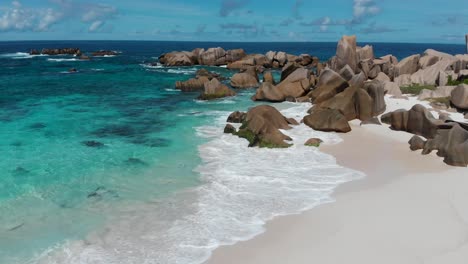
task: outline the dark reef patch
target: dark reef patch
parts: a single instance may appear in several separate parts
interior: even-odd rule
[[[82,145],[93,148],[100,148],[105,147],[105,144],[97,141],[89,140],[91,141],[85,141],[81,142]]]

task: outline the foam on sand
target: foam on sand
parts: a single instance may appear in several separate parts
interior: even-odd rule
[[[317,148],[304,146],[305,141],[312,137],[318,137],[330,144],[341,141],[337,134],[316,132],[302,124],[284,132],[293,139],[295,145],[286,149],[271,149],[249,148],[247,140],[223,133],[223,127],[229,112],[216,112],[217,117],[212,125],[197,128],[197,134],[210,141],[198,148],[203,163],[196,169],[200,174],[201,186],[176,195],[170,199],[149,202],[129,203],[118,208],[116,214],[103,230],[90,235],[86,240],[69,242],[42,254],[32,263],[67,263],[71,264],[78,263],[200,263],[206,260],[215,248],[249,239],[264,231],[264,223],[276,216],[299,213],[321,204],[333,201],[331,195],[335,188],[342,183],[363,177],[361,173],[338,166],[333,157],[320,152]],[[308,103],[281,110],[286,116],[296,118],[302,117],[310,106]]]

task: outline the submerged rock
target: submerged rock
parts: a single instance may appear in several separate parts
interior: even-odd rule
[[[89,147],[96,148],[101,148],[105,146],[106,145],[102,143],[97,141],[92,141],[93,140],[89,141],[84,141],[83,140],[82,145]]]

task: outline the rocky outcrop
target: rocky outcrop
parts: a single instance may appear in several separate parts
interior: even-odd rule
[[[176,89],[186,92],[200,91],[204,89],[206,83],[210,81],[208,77],[202,76],[201,77],[195,78],[190,79],[186,81],[177,81],[175,87],[176,85]]]
[[[464,84],[460,84],[451,92],[451,96],[450,100],[453,105],[457,108],[463,110],[468,110],[468,85]]]
[[[183,66],[200,65],[215,66],[226,65],[229,63],[240,60],[246,56],[245,51],[241,49],[237,49],[225,51],[222,47],[215,48],[210,48],[206,50],[202,49],[195,49],[192,51],[176,51],[164,54],[162,54],[159,58],[160,63],[167,66]]]
[[[205,69],[199,69],[196,73],[196,77],[188,80],[186,81],[177,81],[175,87],[176,85],[176,89],[186,92],[200,91],[204,89],[204,84],[209,81],[213,79],[213,78],[222,79],[222,77],[215,73],[210,72]]]
[[[282,148],[291,146],[284,141],[289,141],[292,139],[284,134],[279,130],[287,130],[291,128],[287,118],[282,115],[276,108],[265,105],[252,108],[248,111],[242,126],[236,134],[240,137],[247,139],[249,142],[249,147],[255,147]]]
[[[114,51],[105,50],[101,50],[99,51],[93,52],[91,55],[95,57],[102,56],[100,57],[105,56],[115,56],[119,54],[118,52]]]
[[[412,107],[409,111],[403,110],[399,110],[392,112],[386,114],[382,116],[381,121],[384,123],[389,124],[391,129],[399,131],[405,131],[414,134],[422,136],[426,138],[434,138],[440,126],[444,124],[444,122],[440,120],[435,119],[433,115],[423,106],[418,104]]]
[[[309,115],[305,116],[303,122],[308,126],[318,131],[347,133],[351,131],[351,127],[350,127],[347,119],[340,111],[333,109],[323,109],[319,108],[321,109],[316,109],[312,111]]]
[[[223,84],[218,80],[218,79],[214,78],[210,81],[205,83],[204,85],[204,89],[202,93],[199,97],[200,100],[211,100],[230,96],[234,96],[237,94],[236,93]]]
[[[449,165],[455,166],[466,167],[468,166],[468,130],[458,123],[450,123],[446,128],[438,130],[434,138],[429,139],[424,145],[422,154],[428,154],[435,150],[437,151],[437,155],[444,158],[444,162]]]
[[[50,49],[44,48],[40,53],[40,54],[47,55],[53,55],[51,56],[58,55],[73,55],[80,56],[81,54],[81,52],[79,48],[64,48]],[[39,55],[39,52],[36,50],[32,50],[30,53],[30,55]]]
[[[259,85],[259,81],[256,69],[255,67],[252,67],[247,70],[243,72],[234,74],[231,79],[231,86],[234,88],[251,88],[258,87]]]
[[[414,83],[426,85],[436,85],[438,82],[440,72],[444,72],[449,69],[450,69],[450,66],[454,63],[453,59],[446,58],[442,58],[432,65],[420,70],[411,75],[411,83]]]
[[[193,52],[181,51],[183,52],[173,52],[164,54],[159,57],[159,62],[167,66],[191,66],[197,63],[197,59]]]

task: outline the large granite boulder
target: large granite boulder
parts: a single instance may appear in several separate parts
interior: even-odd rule
[[[186,92],[200,91],[204,89],[204,84],[214,78],[216,78],[219,80],[223,79],[223,77],[216,73],[211,72],[203,68],[198,70],[197,70],[195,78],[190,79],[186,81],[177,81],[175,87],[176,85],[176,89]]]
[[[199,97],[200,100],[211,100],[225,97],[234,96],[236,95],[236,93],[223,84],[218,80],[218,79],[214,78],[210,81],[205,83],[204,85],[204,89],[202,93]]]
[[[367,45],[363,47],[357,47],[357,51],[356,49],[357,55],[357,61],[360,62],[358,61],[374,60],[375,56],[374,55],[373,47],[369,45]]]
[[[468,110],[468,85],[464,84],[459,84],[451,93],[451,98],[450,100],[453,105],[457,108],[463,110]]]
[[[181,52],[173,52],[164,54],[159,57],[159,62],[167,66],[191,66],[197,63],[192,52],[183,51]]]
[[[376,78],[374,79],[377,80],[378,80],[382,82],[390,82],[391,80],[389,76],[388,76],[383,72],[379,72]]]
[[[299,68],[287,76],[284,80],[277,85],[277,87],[285,97],[289,97],[296,98],[301,97],[308,93],[311,87],[312,76],[310,71],[304,68]]]
[[[352,120],[357,119],[364,121],[371,119],[374,115],[373,111],[374,105],[372,97],[364,89],[352,86],[347,88],[342,92],[336,95],[328,100],[314,106],[314,108],[320,108],[337,110],[345,116],[348,121]]]
[[[428,55],[421,57],[419,61],[419,68],[422,69],[426,69],[426,68],[435,64],[440,61],[440,58],[436,56],[431,55]]]
[[[327,100],[331,98],[337,94],[343,91],[349,86],[347,81],[339,74],[331,69],[327,68],[327,69],[323,70],[319,77],[319,79],[315,89],[311,93],[312,101],[316,104],[320,103]]]
[[[285,52],[281,52],[281,51],[277,53],[276,54],[274,57],[273,62],[277,62],[278,67],[283,67],[287,62],[287,54]]]
[[[376,116],[381,114],[385,112],[386,108],[386,105],[384,97],[385,95],[384,83],[378,80],[372,80],[374,81],[367,82],[364,84],[364,88],[372,99],[372,116]]]
[[[451,123],[451,128],[447,127],[446,129],[439,129],[436,134],[434,138],[428,140],[424,145],[423,154],[428,154],[435,150],[437,151],[437,155],[444,158],[444,162],[449,165],[455,166],[468,167],[468,130],[457,123]]]
[[[409,111],[403,110],[403,109],[388,113],[382,116],[381,121],[384,123],[391,125],[391,129],[399,131],[405,131],[414,134],[422,136],[426,138],[434,138],[440,126],[444,124],[444,122],[435,118],[424,106],[418,104],[412,107]]]
[[[280,82],[284,81],[288,76],[299,68],[301,68],[302,67],[298,64],[294,62],[288,62],[282,69],[281,77]]]
[[[223,48],[219,47],[215,48],[210,48],[207,50],[201,50],[198,56],[198,60],[200,65],[206,65],[215,66],[226,65],[226,52]]]
[[[402,96],[402,92],[400,86],[397,84],[393,82],[388,81],[384,81],[383,84],[384,90],[386,94],[391,95],[398,97]]]
[[[438,87],[434,90],[423,89],[420,93],[418,97],[418,100],[424,100],[432,98],[439,98],[450,97],[452,92],[455,88],[455,86],[442,86]]]
[[[247,55],[241,59],[240,60],[236,60],[228,63],[227,68],[229,69],[233,69],[240,70],[247,69],[252,67],[256,67],[259,69],[262,67],[270,68],[271,66],[267,59],[265,55],[261,54],[250,54],[252,55]]]
[[[346,81],[350,81],[355,75],[354,71],[353,71],[349,65],[345,65],[339,72],[340,76],[346,80]]]
[[[336,51],[336,55],[331,61],[331,68],[336,71],[341,70],[344,66],[349,65],[353,71],[353,72],[357,72],[358,68],[357,66],[358,62],[357,59],[358,59],[356,51],[357,47],[356,46],[356,36],[343,36],[338,43]]]
[[[253,101],[262,101],[277,102],[281,102],[285,101],[286,96],[282,93],[282,91],[278,89],[275,85],[269,82],[263,82],[257,90],[255,95],[252,98]]]
[[[263,105],[252,108],[248,111],[242,126],[236,134],[240,137],[247,139],[251,148],[256,146],[260,147],[279,148],[289,147],[291,145],[284,141],[291,141],[291,138],[283,134],[280,130],[286,130],[290,129],[290,121],[285,117],[275,108],[271,106]]]
[[[343,36],[338,43],[337,47],[336,56],[336,64],[334,70],[338,71],[344,67],[345,65],[349,65],[354,72],[356,72],[358,67],[357,66],[357,56],[356,49],[357,51],[356,40],[356,36]]]
[[[234,88],[249,88],[258,87],[259,85],[259,81],[256,69],[255,67],[252,67],[241,73],[237,73],[231,77],[231,86]]]
[[[418,71],[419,67],[419,62],[420,56],[418,53],[417,55],[413,55],[406,58],[405,58],[396,65],[394,67],[394,77],[397,77],[404,74],[410,74],[410,75]]]
[[[350,127],[347,119],[339,110],[333,109],[327,109],[319,108],[313,110],[310,114],[304,117],[303,122],[308,126],[318,131],[347,133],[351,131],[351,127]]]

